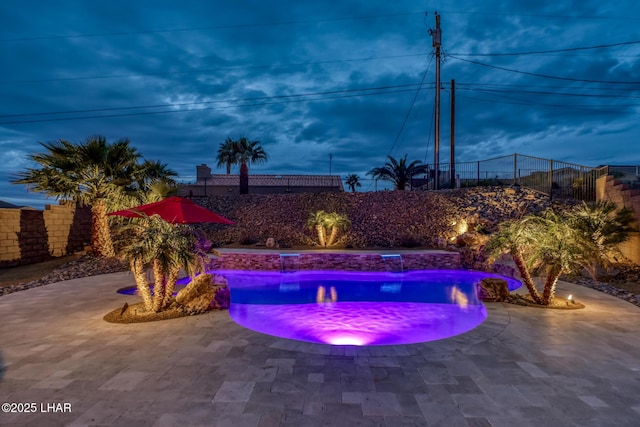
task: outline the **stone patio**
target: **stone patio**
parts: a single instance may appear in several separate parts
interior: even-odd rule
[[[138,302],[137,298],[114,293],[116,289],[135,283],[129,273],[118,273],[62,282],[0,297],[0,351],[7,369],[0,385],[0,402],[37,403],[36,413],[0,413],[0,425],[31,426],[235,426],[448,426],[640,426],[640,308],[613,297],[569,283],[560,283],[559,294],[571,293],[588,308],[571,311],[541,309],[494,303],[488,305],[489,318],[475,330],[451,339],[413,345],[380,347],[345,347],[302,343],[263,335],[237,326],[224,311],[148,324],[120,325],[103,322],[103,315],[127,302]],[[72,412],[43,412],[40,404],[70,403]]]

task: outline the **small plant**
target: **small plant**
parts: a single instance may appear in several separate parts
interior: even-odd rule
[[[313,230],[315,229],[318,234],[318,239],[320,246],[332,246],[337,244],[338,231],[345,231],[352,225],[346,215],[342,215],[334,212],[328,213],[323,210],[320,210],[315,212],[310,213],[306,224],[309,229]]]

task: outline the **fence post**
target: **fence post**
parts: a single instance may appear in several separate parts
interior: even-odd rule
[[[476,186],[479,186],[480,184],[480,161],[477,161],[477,181]]]
[[[516,176],[517,170],[516,172],[517,164],[517,155],[518,154],[514,153],[513,158],[513,185],[514,187],[517,183],[517,174]]]
[[[553,198],[552,191],[553,193],[553,160],[550,160],[549,177],[549,200],[552,200]]]

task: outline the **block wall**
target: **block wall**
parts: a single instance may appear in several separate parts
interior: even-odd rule
[[[60,205],[47,205],[44,211],[29,209],[0,209],[0,267],[6,267],[40,262],[55,257],[67,255],[81,250],[90,242],[91,224],[91,215],[89,207],[77,207],[73,204],[62,204]]]

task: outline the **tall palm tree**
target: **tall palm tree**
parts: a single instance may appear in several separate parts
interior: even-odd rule
[[[51,143],[41,143],[47,152],[33,154],[28,157],[41,166],[18,173],[12,183],[17,184],[25,184],[33,191],[45,193],[59,200],[72,200],[78,203],[91,206],[92,218],[92,227],[91,242],[94,253],[99,256],[114,257],[115,253],[107,215],[108,211],[132,206],[132,195],[147,191],[159,180],[170,180],[176,174],[161,163],[141,161],[142,157],[126,137],[109,144],[103,136],[91,136],[78,145],[62,139]]]
[[[231,170],[231,166],[237,162],[236,155],[234,148],[234,142],[231,138],[227,137],[225,141],[221,143],[218,149],[217,156],[217,166],[226,166],[226,174],[230,176]]]
[[[399,161],[391,156],[387,156],[388,159],[384,166],[375,168],[368,172],[367,175],[371,175],[374,179],[378,179],[391,182],[393,183],[396,190],[405,190],[410,181],[413,176],[423,173],[426,173],[428,165],[422,164],[419,160],[415,160],[409,164],[407,164],[407,154]]]
[[[176,187],[177,185],[175,179],[178,175],[177,173],[169,168],[167,164],[158,161],[144,160],[142,163],[137,165],[133,174],[134,180],[135,180],[136,190],[144,192],[148,191],[152,185],[162,182],[168,187]]]
[[[268,155],[260,145],[260,141],[249,141],[246,137],[242,137],[236,141],[233,141],[233,150],[235,154],[236,163],[240,163],[240,194],[248,194],[248,163],[261,163],[267,161]]]
[[[342,215],[334,212],[326,215],[324,219],[324,225],[326,228],[332,230],[326,243],[327,246],[331,246],[335,244],[338,231],[342,230],[343,231],[347,229],[351,226],[351,222],[346,215]]]
[[[349,174],[346,178],[345,182],[352,192],[356,192],[356,187],[361,187],[360,179],[358,175],[356,174]]]
[[[95,253],[100,256],[113,257],[115,254],[110,234],[107,213],[109,198],[121,194],[125,188],[133,183],[133,175],[141,155],[130,144],[129,140],[125,138],[109,144],[103,136],[93,136],[86,139],[83,143],[75,144],[62,139],[51,143],[40,143],[48,152],[29,155],[30,159],[39,164],[40,168],[32,168],[18,174],[12,182],[16,184],[26,184],[33,191],[45,193],[60,200],[72,200],[92,207],[92,246]]]

